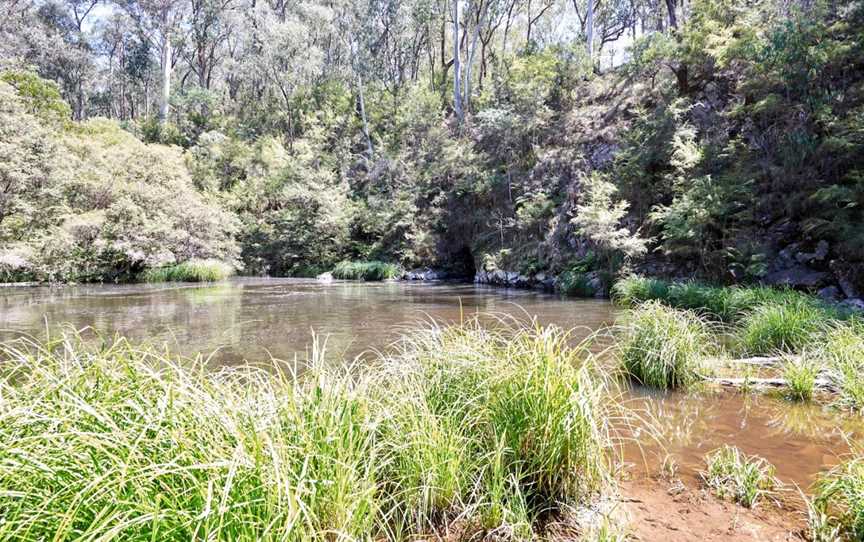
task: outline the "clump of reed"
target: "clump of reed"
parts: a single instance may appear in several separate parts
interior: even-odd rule
[[[179,264],[148,269],[143,274],[143,281],[152,283],[161,282],[213,282],[223,280],[234,274],[234,267],[222,261],[206,259],[205,260],[193,259]]]
[[[526,327],[494,333],[470,322],[456,328],[431,328],[405,337],[398,349],[361,368],[334,368],[317,349],[306,372],[293,375],[288,366],[209,368],[202,359],[181,359],[119,339],[98,343],[67,336],[47,342],[21,340],[0,344],[0,511],[0,539],[253,540],[395,540],[432,533],[456,520],[476,531],[530,540],[541,516],[560,506],[586,504],[610,483],[609,401],[605,386],[582,349],[569,346],[567,334],[555,328]]]
[[[825,313],[826,317],[838,317],[838,313],[810,295],[786,288],[776,288],[761,286],[713,286],[694,281],[674,282],[634,275],[620,280],[613,286],[613,298],[621,304],[632,306],[648,301],[656,300],[672,307],[692,310],[709,318],[727,323],[736,323],[744,319],[751,313],[761,307],[791,304],[810,307]]]
[[[841,540],[857,541],[864,540],[864,459],[859,455],[842,463],[820,477],[815,484],[815,495],[809,507],[811,538],[816,541]]]
[[[772,493],[779,484],[774,475],[774,467],[763,458],[756,456],[746,456],[736,447],[727,445],[722,447],[706,456],[706,470],[701,475],[706,485],[721,497],[730,497],[736,502],[751,509],[763,497]]]
[[[783,377],[786,382],[785,397],[790,400],[795,401],[808,401],[812,400],[814,393],[819,370],[816,364],[802,357],[802,359],[787,361],[783,369]]]
[[[782,352],[799,352],[811,345],[816,337],[827,327],[831,320],[826,313],[807,301],[798,300],[773,303],[759,306],[751,312],[743,319],[738,335],[741,352],[751,355],[768,354]]]
[[[379,281],[397,278],[401,273],[399,266],[391,263],[376,261],[366,261],[362,262],[348,261],[342,261],[335,266],[331,273],[334,278],[342,280],[352,280]]]
[[[854,319],[847,322],[839,322],[830,326],[820,342],[818,350],[819,356],[831,379],[839,391],[839,404],[845,408],[859,412],[864,411],[864,322]]]
[[[636,275],[632,275],[616,281],[611,290],[611,295],[614,301],[626,306],[634,306],[644,302],[657,300],[662,301],[668,298],[669,288],[669,284],[667,281]]]
[[[646,386],[662,389],[672,389],[686,387],[699,379],[702,360],[709,351],[711,343],[708,326],[698,315],[690,311],[671,308],[653,300],[625,313],[619,329],[618,355],[624,369],[631,377]]]

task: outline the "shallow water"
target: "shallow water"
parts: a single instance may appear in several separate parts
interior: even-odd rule
[[[593,300],[570,300],[539,292],[450,283],[322,283],[312,280],[241,278],[211,285],[176,284],[164,285],[92,285],[56,288],[9,288],[0,290],[0,333],[5,339],[22,333],[41,335],[63,323],[158,344],[186,354],[214,353],[215,364],[267,360],[270,356],[286,360],[305,357],[314,331],[326,341],[331,358],[351,358],[371,349],[384,348],[406,329],[430,321],[455,322],[474,314],[508,315],[521,319],[535,317],[542,323],[574,328],[577,339],[614,320],[614,310],[608,302]],[[759,454],[776,465],[779,478],[806,488],[819,471],[836,463],[838,455],[848,452],[843,433],[858,433],[859,424],[820,407],[791,405],[781,400],[730,393],[658,394],[636,389],[627,393],[629,404],[663,430],[662,447],[641,435],[645,460],[654,470],[668,451],[680,466],[682,476],[692,478],[702,465],[704,454],[724,444],[736,444],[749,454]],[[642,465],[641,453],[628,446],[627,460]]]

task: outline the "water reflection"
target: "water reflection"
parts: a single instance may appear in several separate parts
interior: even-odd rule
[[[304,356],[313,331],[326,338],[331,358],[352,357],[370,348],[381,348],[399,336],[400,331],[424,321],[455,322],[477,313],[508,314],[518,318],[537,317],[542,323],[555,323],[564,327],[584,326],[584,334],[613,320],[613,311],[608,303],[594,300],[574,301],[539,292],[499,289],[467,284],[380,283],[340,283],[324,284],[308,280],[242,278],[208,286],[194,285],[116,285],[51,288],[14,288],[0,291],[0,327],[7,337],[18,332],[42,334],[46,322],[53,327],[65,321],[78,328],[91,327],[108,334],[119,333],[132,339],[164,343],[185,354],[208,353],[218,349],[217,359],[224,363],[265,360],[271,356],[288,360]]]

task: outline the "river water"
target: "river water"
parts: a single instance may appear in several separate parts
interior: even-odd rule
[[[90,285],[70,287],[9,288],[0,290],[0,334],[4,339],[25,333],[40,336],[64,324],[169,347],[182,354],[213,354],[214,363],[228,364],[277,358],[287,360],[305,357],[313,332],[326,339],[330,357],[350,359],[372,349],[383,349],[407,329],[430,322],[454,322],[480,313],[493,326],[497,314],[524,320],[535,317],[539,322],[573,329],[576,339],[614,321],[615,309],[606,301],[565,299],[540,292],[451,283],[321,283],[314,280],[239,278],[209,285],[179,284],[151,285]],[[807,488],[819,471],[836,463],[839,456],[847,452],[846,436],[858,432],[858,422],[839,418],[835,413],[819,406],[796,406],[774,398],[730,393],[653,393],[637,388],[626,393],[628,404],[662,430],[662,445],[641,437],[643,455],[627,445],[629,462],[655,467],[669,453],[680,466],[683,477],[694,478],[706,453],[724,444],[737,444],[745,453],[761,455],[776,465],[780,480]]]

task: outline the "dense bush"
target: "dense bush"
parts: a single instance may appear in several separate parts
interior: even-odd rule
[[[146,268],[199,258],[213,258],[233,263],[239,252],[235,240],[236,220],[217,204],[195,190],[178,149],[143,143],[110,121],[94,120],[66,128],[47,125],[23,111],[23,101],[6,84],[0,83],[0,129],[6,131],[1,152],[7,156],[0,167],[7,168],[9,189],[0,204],[0,241],[2,245],[2,270],[8,279],[71,280],[107,280],[130,279]]]

